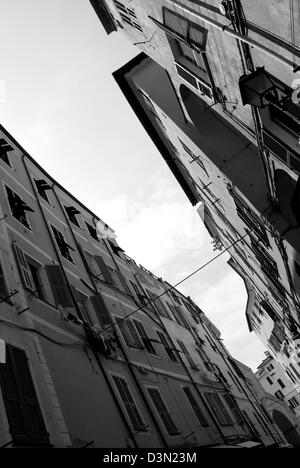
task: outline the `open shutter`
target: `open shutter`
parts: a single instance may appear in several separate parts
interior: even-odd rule
[[[112,318],[100,293],[96,295],[91,297],[90,300],[93,306],[98,318],[101,325],[103,327],[113,324]]]
[[[70,293],[64,276],[61,267],[57,265],[46,265],[45,268],[53,294],[56,305],[60,305],[63,307],[75,307]]]
[[[95,258],[103,275],[106,282],[110,284],[113,284],[114,282],[110,272],[102,257],[100,255],[96,255]]]
[[[24,253],[14,242],[13,247],[13,248],[15,256],[22,282],[25,288],[32,290],[30,291],[34,291],[36,290],[34,281],[28,264]]]
[[[0,298],[4,298],[8,296],[8,292],[6,283],[2,267],[1,262],[0,264]]]
[[[132,296],[132,294],[128,285],[125,278],[123,277],[122,273],[118,270],[116,270],[116,274],[117,274],[119,278],[121,283],[122,283],[124,291],[129,295]]]

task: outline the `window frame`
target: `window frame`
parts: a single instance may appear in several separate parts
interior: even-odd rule
[[[149,398],[152,405],[157,413],[165,431],[166,431],[169,437],[176,437],[181,434],[174,421],[173,420],[172,415],[163,397],[159,388],[154,386],[151,386],[147,385],[146,388],[148,395]],[[158,398],[162,404],[163,409],[163,413],[159,409],[151,395],[151,391],[155,391],[158,396]],[[174,426],[169,430],[166,424],[166,422],[163,418],[162,414],[165,414],[166,414],[166,418],[170,424],[170,426]]]

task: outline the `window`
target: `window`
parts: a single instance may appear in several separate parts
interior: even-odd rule
[[[176,435],[180,434],[180,433],[174,422],[166,405],[158,389],[154,388],[147,388],[148,392],[151,399],[156,409],[165,428],[170,436]]]
[[[160,341],[164,347],[166,352],[168,355],[171,361],[174,362],[178,363],[178,359],[177,350],[175,349],[170,341],[170,340],[163,332],[159,331],[157,331],[157,334],[160,340]]]
[[[292,397],[292,398],[288,400],[288,402],[293,409],[294,409],[299,406],[299,403],[297,398],[296,397]]]
[[[157,354],[153,345],[151,341],[152,341],[148,336],[145,329],[143,325],[140,321],[133,319],[132,321],[134,324],[138,332],[146,350],[151,354],[155,355]]]
[[[146,432],[147,430],[139,411],[135,403],[132,395],[130,391],[127,383],[125,379],[121,377],[116,376],[112,376],[114,382],[116,386],[119,393],[121,399],[123,403],[127,414],[134,430],[139,432],[141,431]]]
[[[104,277],[101,271],[95,255],[94,255],[87,251],[84,251],[84,256],[87,263],[88,269],[91,274],[97,279],[102,280],[104,281]]]
[[[59,248],[61,254],[64,258],[73,263],[74,263],[74,261],[70,252],[71,251],[75,251],[65,240],[63,234],[53,226],[51,226],[56,242]]]
[[[21,446],[30,446],[49,445],[48,436],[31,376],[27,358],[24,351],[9,345],[6,347],[7,355],[7,363],[0,366],[1,387],[11,433],[14,445]]]
[[[63,307],[74,307],[73,301],[64,275],[62,270],[60,266],[56,265],[46,265],[45,268],[53,295],[54,299],[56,305],[60,305]]]
[[[47,193],[48,190],[51,190],[51,186],[44,180],[36,180],[34,181],[39,195],[48,203],[50,203],[49,200]]]
[[[23,250],[18,247],[14,242],[13,244],[13,248],[18,268],[22,283],[25,288],[33,292],[35,291],[35,285],[29,265],[27,261],[27,258]]]
[[[80,227],[79,223],[76,216],[81,213],[80,212],[78,209],[72,206],[66,206],[63,208],[65,208],[68,218],[70,222],[78,227]]]
[[[236,422],[240,424],[244,422],[244,420],[243,415],[236,402],[234,398],[231,394],[224,394],[223,397],[231,410],[234,416],[235,416]]]
[[[204,394],[212,410],[217,418],[219,422],[222,426],[232,425],[233,424],[232,420],[221,399],[219,395],[215,393],[211,393],[205,392]]]
[[[8,153],[12,151],[13,151],[13,147],[9,144],[8,145],[7,141],[2,138],[0,138],[0,160],[1,160],[9,166],[11,167],[10,159],[9,158]]]
[[[285,387],[285,385],[281,379],[278,379],[277,381],[281,388],[284,389]]]
[[[296,376],[297,376],[298,380],[300,380],[300,375],[292,363],[289,364],[290,367],[293,371]]]
[[[275,368],[274,367],[271,363],[268,367],[267,365],[267,370],[270,371],[271,371]]]
[[[134,325],[130,319],[122,319],[121,317],[117,317],[115,316],[116,321],[118,322],[117,324],[123,337],[125,341],[128,346],[140,349],[143,348],[143,343]]]
[[[90,300],[98,318],[99,322],[104,329],[107,326],[111,326],[113,323],[111,315],[101,294],[102,293],[97,293],[99,294],[90,297]]]
[[[151,291],[147,290],[147,292],[153,302],[152,303],[153,306],[156,310],[158,314],[164,317],[169,318],[170,318],[168,313],[162,302],[158,296]]]
[[[44,284],[43,283],[41,273],[42,267],[36,262],[33,259],[27,258],[27,262],[31,273],[31,276],[33,280],[35,289],[35,293],[38,298],[42,300],[45,300]]]
[[[179,307],[177,306],[172,306],[172,311],[176,321],[177,321],[177,323],[184,327],[188,329],[190,328],[188,323]]]
[[[268,384],[273,385],[273,382],[271,378],[270,377],[266,377],[266,380],[270,383]]]
[[[284,397],[283,393],[279,390],[275,392],[275,396],[282,401],[284,401]]]
[[[230,185],[228,190],[232,197],[236,207],[237,213],[240,218],[246,225],[250,230],[251,232],[255,233],[257,237],[261,240],[266,247],[270,246],[268,238],[266,231],[261,222],[259,218],[250,208],[246,203],[237,193]]]
[[[0,300],[5,298],[9,295],[5,278],[3,270],[1,263],[0,264]]]
[[[183,390],[199,422],[202,427],[208,427],[209,425],[206,418],[203,413],[196,400],[190,388],[188,387],[183,387]]]
[[[135,12],[133,8],[129,8],[119,1],[118,0],[114,0],[114,3],[120,15],[123,22],[134,28],[140,32],[144,32],[138,20]]]
[[[8,201],[11,210],[12,216],[25,226],[26,228],[31,229],[27,216],[27,212],[34,212],[34,210],[27,205],[21,198],[21,197],[8,187],[5,187],[6,189]]]
[[[247,422],[247,424],[250,429],[250,430],[255,437],[259,437],[259,434],[254,425],[249,417],[246,410],[242,410],[244,417],[244,418]]]
[[[78,290],[74,287],[72,287],[73,293],[75,297],[80,313],[80,317],[91,325],[93,325],[90,316],[88,306],[89,298],[85,294]]]
[[[286,369],[286,372],[291,381],[295,384],[297,383],[296,379],[295,378],[291,372],[290,373],[289,369]]]
[[[197,81],[194,77],[199,78],[210,85],[210,75],[209,68],[205,53],[207,37],[207,30],[201,26],[188,20],[187,18],[179,15],[175,12],[163,7],[163,13],[164,23],[162,24],[155,20],[153,21],[165,31],[177,65],[177,72],[182,78],[193,86],[198,89]]]
[[[89,224],[90,223],[85,222],[85,224],[87,228],[90,235],[94,240],[99,241],[96,228]]]
[[[192,358],[185,345],[181,340],[177,340],[178,343],[182,352],[185,356],[191,367],[191,368],[196,369],[198,369],[198,367]]]

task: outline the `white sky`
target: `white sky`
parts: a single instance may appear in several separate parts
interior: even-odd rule
[[[0,0],[0,121],[25,148],[53,177],[115,229],[118,235],[118,242],[136,261],[173,284],[179,281],[217,253],[213,251],[210,237],[180,187],[118,89],[111,74],[139,52],[120,34],[106,35],[88,0]],[[264,349],[255,335],[248,332],[245,316],[246,295],[242,280],[226,263],[226,255],[182,285],[182,292],[192,297],[221,331],[226,345],[236,358],[255,369],[264,356]]]

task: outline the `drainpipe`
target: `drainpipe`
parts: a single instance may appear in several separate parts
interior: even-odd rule
[[[52,246],[56,255],[56,258],[60,266],[73,301],[74,305],[79,317],[81,316],[80,310],[75,297],[62,263],[57,248],[53,239],[41,204],[37,193],[32,180],[27,166],[25,160],[26,154],[22,154],[22,161],[29,181],[33,192],[35,196],[41,214]],[[95,350],[92,348],[93,353],[96,360],[100,369],[104,379],[109,389],[120,415],[129,434],[136,449],[138,447],[136,440],[132,430],[129,424],[117,397],[114,392],[114,389],[97,354]],[[54,190],[53,191],[58,201],[59,201],[57,196]]]

